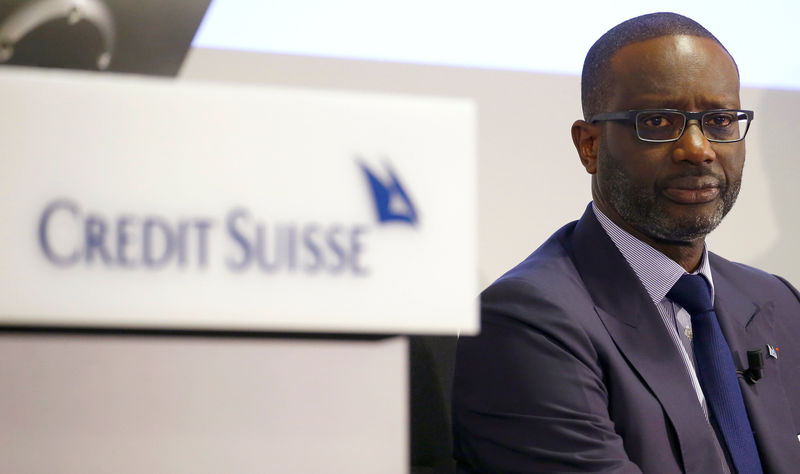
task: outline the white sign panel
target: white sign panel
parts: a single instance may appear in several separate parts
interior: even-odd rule
[[[477,330],[477,258],[475,112],[471,103],[462,100],[191,83],[110,75],[4,69],[0,73],[3,112],[0,116],[0,326],[60,326],[172,329],[429,333]]]

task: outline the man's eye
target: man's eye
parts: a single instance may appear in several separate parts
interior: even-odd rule
[[[705,122],[707,126],[711,126],[720,128],[729,126],[736,121],[735,117],[731,114],[724,114],[721,113],[717,114],[711,114],[707,116]]]
[[[671,122],[667,116],[661,115],[650,115],[640,118],[640,123],[646,127],[651,128],[656,128],[667,127],[671,126]]]

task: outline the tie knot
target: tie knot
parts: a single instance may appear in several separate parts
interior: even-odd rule
[[[678,304],[689,312],[692,316],[713,310],[713,305],[710,286],[705,278],[701,275],[695,275],[683,274],[667,294],[667,297]]]

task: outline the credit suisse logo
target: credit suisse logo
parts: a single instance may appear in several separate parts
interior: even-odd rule
[[[382,223],[395,222],[400,222],[415,226],[418,220],[415,207],[393,169],[388,163],[384,163],[385,178],[381,179],[365,164],[361,161],[360,166],[370,186],[376,211],[378,222]]]
[[[154,271],[169,269],[190,270],[204,270],[221,265],[229,271],[237,273],[256,272],[264,274],[330,275],[363,277],[370,273],[370,259],[365,244],[376,224],[381,227],[388,225],[415,228],[420,224],[417,208],[395,169],[385,160],[380,167],[371,167],[358,157],[353,171],[362,173],[365,183],[363,196],[373,203],[375,222],[328,222],[323,219],[307,222],[272,221],[262,216],[255,216],[245,206],[233,207],[222,217],[174,217],[152,214],[138,215],[127,210],[116,215],[101,214],[69,197],[56,198],[46,204],[38,217],[37,238],[42,256],[53,266],[66,269],[82,266],[91,268]],[[211,245],[225,245],[223,252],[212,252]],[[223,255],[220,261],[212,261],[214,255]]]

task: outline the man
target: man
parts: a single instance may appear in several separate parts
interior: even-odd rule
[[[672,13],[658,13],[627,20],[601,37],[587,55],[582,77],[583,118],[572,125],[572,136],[582,164],[591,175],[593,200],[581,219],[560,229],[529,257],[482,292],[482,334],[459,340],[453,394],[454,454],[461,472],[614,472],[691,473],[800,472],[800,295],[788,283],[774,276],[707,252],[704,240],[733,206],[740,186],[745,154],[744,136],[754,115],[740,106],[738,69],[733,59],[714,36],[694,21]]]

